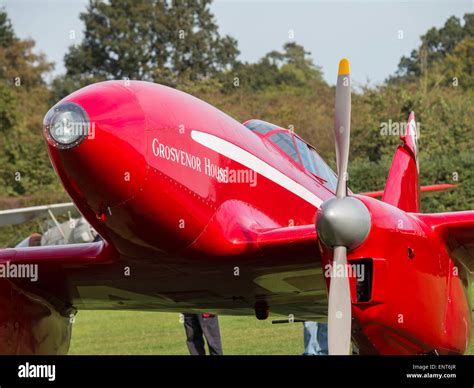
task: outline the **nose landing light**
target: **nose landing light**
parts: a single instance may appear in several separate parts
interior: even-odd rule
[[[79,145],[90,133],[90,124],[88,115],[80,105],[72,102],[66,102],[57,105],[50,109],[46,115],[43,123],[45,136],[50,144],[60,149],[70,149]]]

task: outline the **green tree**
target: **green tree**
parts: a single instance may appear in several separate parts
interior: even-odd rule
[[[236,40],[228,36],[220,37],[213,15],[210,10],[211,0],[175,0],[167,10],[166,16],[169,39],[167,49],[170,56],[171,70],[178,76],[189,73],[189,78],[193,80],[205,78],[227,69],[235,63],[238,53]]]
[[[454,16],[450,17],[440,29],[434,27],[427,31],[427,33],[421,37],[421,44],[419,48],[412,51],[409,57],[402,57],[398,66],[397,76],[391,78],[391,82],[410,77],[418,77],[422,75],[436,62],[444,58],[466,37],[474,37],[474,14],[464,14],[464,24],[461,23],[460,19]]]
[[[9,46],[13,42],[15,35],[14,37],[14,32],[10,21],[8,18],[8,16],[4,10],[0,9],[0,46],[4,48]]]
[[[472,90],[474,83],[474,35],[471,37],[467,37],[457,45],[455,47],[446,57],[446,69],[444,72],[449,79],[456,79],[461,87],[467,90]]]
[[[0,10],[0,180],[0,195],[14,195],[31,194],[38,191],[38,187],[45,188],[58,188],[56,179],[47,154],[42,137],[42,119],[48,108],[48,102],[49,92],[43,76],[52,69],[52,64],[47,62],[43,54],[34,53],[34,42],[30,40],[21,40],[15,35],[8,17],[5,12]]]
[[[84,40],[78,45],[71,47],[65,57],[65,64],[68,77],[78,75],[93,79],[127,78],[134,79],[152,79],[154,68],[162,66],[166,63],[166,40],[168,36],[165,24],[165,3],[161,1],[145,1],[113,0],[106,2],[95,0],[91,0],[85,12],[81,13],[80,18],[85,24]]]
[[[220,77],[224,86],[224,91],[228,93],[240,90],[246,90],[255,91],[284,86],[292,86],[304,88],[310,87],[314,87],[314,83],[323,83],[321,69],[313,63],[309,52],[305,51],[304,47],[294,42],[288,42],[283,47],[283,51],[272,51],[265,55],[261,60],[256,63],[239,63],[234,66],[232,70],[223,73]]]
[[[91,0],[86,11],[79,16],[85,25],[85,35],[83,41],[78,45],[71,47],[65,57],[66,75],[54,81],[55,98],[61,97],[84,84],[107,79],[139,79],[176,85],[180,78],[195,80],[206,78],[230,67],[235,61],[238,54],[236,41],[228,36],[221,37],[210,9],[211,0],[176,0],[172,1],[152,0],[111,0],[107,2]]]

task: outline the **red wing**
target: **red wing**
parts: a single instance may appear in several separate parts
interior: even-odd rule
[[[77,311],[73,306],[73,300],[77,292],[66,279],[82,273],[85,280],[89,279],[91,272],[83,273],[90,263],[102,263],[112,260],[115,255],[103,241],[97,243],[4,249],[0,249],[0,328],[0,354],[66,354],[68,350],[71,336],[71,316]]]
[[[283,247],[287,249],[300,248],[314,248],[314,252],[316,255],[317,243],[317,235],[315,225],[308,225],[291,227],[279,228],[260,233],[257,237],[257,244],[261,250],[262,249]]]
[[[72,265],[83,264],[95,264],[109,261],[116,257],[116,253],[105,243],[102,241],[94,243],[33,247],[0,249],[0,264],[5,262],[18,263],[23,262],[27,263]],[[287,251],[291,251],[295,249],[304,249],[313,250],[314,254],[318,255],[317,246],[317,236],[315,224],[301,226],[277,228],[256,233],[256,240],[252,243],[259,249],[263,251],[270,249],[277,249]]]
[[[72,265],[105,262],[114,258],[115,254],[107,244],[102,241],[101,242],[81,244],[34,247],[16,248],[12,248],[0,249],[0,264],[8,262],[15,263],[48,264],[53,264]]]
[[[432,227],[444,240],[451,256],[457,259],[468,268],[470,272],[474,272],[474,211],[462,211],[460,212],[455,212],[435,214],[419,215],[419,218]]]
[[[425,193],[442,191],[455,188],[458,186],[455,184],[434,184],[436,185],[431,185],[421,186],[420,189],[421,193]],[[365,192],[359,194],[362,195],[374,198],[381,198],[383,194],[383,190],[379,191],[377,191]]]

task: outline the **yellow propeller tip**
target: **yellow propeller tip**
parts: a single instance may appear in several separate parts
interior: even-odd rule
[[[349,61],[345,58],[343,58],[339,63],[339,68],[338,73],[339,75],[344,74],[349,74],[350,72],[350,68]]]

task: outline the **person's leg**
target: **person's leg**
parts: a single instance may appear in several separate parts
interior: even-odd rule
[[[327,355],[329,354],[328,347],[328,327],[327,323],[317,323],[317,333],[318,355]]]
[[[304,327],[304,351],[303,355],[318,355],[316,347],[317,343],[317,322],[307,321],[303,323]]]
[[[204,343],[203,334],[200,323],[198,317],[201,315],[193,314],[184,314],[184,326],[186,334],[187,339],[186,343],[189,351],[191,355],[206,355],[205,350]]]
[[[209,350],[210,355],[223,355],[221,340],[218,318],[216,315],[211,315],[207,316],[199,315],[199,319],[201,324],[201,327],[207,342]]]
[[[328,324],[309,321],[304,322],[304,355],[328,355],[327,325]]]

